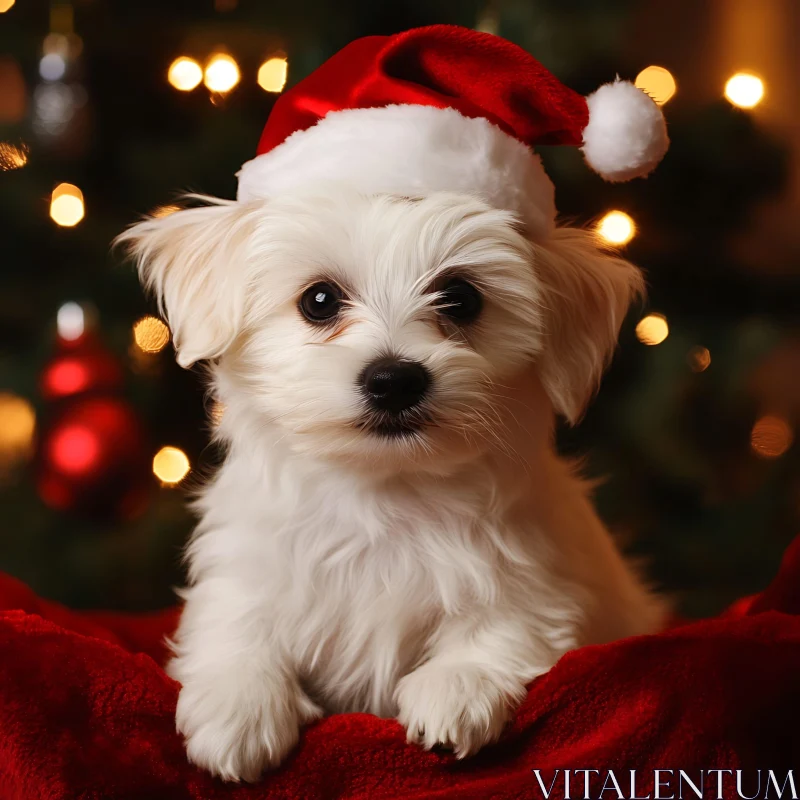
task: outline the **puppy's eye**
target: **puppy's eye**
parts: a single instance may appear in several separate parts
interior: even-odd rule
[[[455,323],[464,324],[471,322],[479,315],[482,307],[482,297],[477,288],[466,280],[459,278],[452,278],[445,283],[439,293],[439,303],[437,307],[440,313]]]
[[[299,301],[299,308],[304,317],[311,322],[318,323],[329,321],[339,314],[342,304],[343,294],[340,288],[334,284],[326,282],[318,282],[306,289]]]

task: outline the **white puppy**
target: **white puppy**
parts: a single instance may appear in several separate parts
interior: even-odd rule
[[[513,217],[465,194],[435,193],[423,199],[360,195],[337,186],[272,201],[232,202],[207,199],[208,205],[141,222],[121,237],[137,258],[143,281],[157,295],[172,328],[181,366],[209,358],[213,393],[226,410],[216,433],[227,449],[226,461],[197,504],[201,520],[188,549],[190,585],[168,672],[182,684],[176,718],[192,761],[227,780],[257,780],[264,768],[279,765],[297,742],[302,725],[326,713],[358,711],[399,718],[412,742],[450,747],[461,758],[496,740],[532,682],[571,648],[658,630],[665,610],[629,569],[591,506],[586,485],[553,450],[554,411],[575,422],[597,385],[629,303],[643,287],[637,268],[598,249],[590,232],[560,228],[542,242],[526,239]]]

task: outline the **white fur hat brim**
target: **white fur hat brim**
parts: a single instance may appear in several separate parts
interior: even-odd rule
[[[439,191],[464,192],[481,198],[491,206],[514,213],[533,237],[548,236],[555,222],[554,188],[539,159],[530,148],[484,118],[469,118],[454,109],[415,105],[394,105],[377,108],[361,108],[332,112],[308,129],[295,132],[276,148],[245,163],[238,174],[238,200],[245,201],[307,191],[322,183],[343,182],[367,194],[385,193],[418,198]]]
[[[483,117],[467,117],[455,109],[418,105],[392,105],[383,107],[349,109],[331,112],[307,129],[296,131],[278,146],[245,163],[238,174],[238,200],[245,201],[311,191],[320,184],[343,183],[365,193],[420,197],[439,191],[461,192],[479,197],[493,207],[513,212],[533,238],[546,237],[554,228],[556,212],[553,186],[538,157],[528,146]],[[623,181],[648,174],[662,158],[669,144],[664,117],[655,101],[631,83],[619,80],[601,87],[586,99],[590,119],[583,131],[582,150],[588,165],[608,181]]]

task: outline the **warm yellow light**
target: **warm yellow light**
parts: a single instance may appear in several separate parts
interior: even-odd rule
[[[155,218],[162,218],[170,215],[182,209],[177,205],[165,205],[156,208],[152,211],[150,215]]]
[[[192,90],[198,86],[202,80],[203,76],[203,72],[199,63],[191,58],[183,56],[176,59],[172,62],[168,70],[168,80],[171,85],[178,90],[187,92]]]
[[[267,92],[278,93],[282,91],[286,84],[288,68],[288,60],[284,57],[272,57],[263,63],[258,70],[257,79],[258,85]]]
[[[608,213],[600,220],[597,226],[598,234],[607,242],[617,245],[623,245],[630,241],[634,236],[636,232],[635,224],[632,218],[627,214],[621,211],[616,210]]]
[[[755,424],[751,433],[751,447],[754,452],[761,457],[770,459],[779,457],[785,453],[791,445],[793,440],[792,428],[786,420],[778,416],[767,415],[760,418]]]
[[[184,452],[178,448],[170,446],[165,446],[160,449],[154,458],[152,467],[154,475],[165,484],[174,485],[183,480],[190,470],[190,461]]]
[[[668,336],[669,330],[666,318],[662,315],[657,313],[652,313],[643,318],[637,325],[635,330],[637,338],[644,344],[651,346],[661,344]]]
[[[44,40],[42,46],[42,52],[45,54],[55,53],[65,58],[69,56],[69,39],[63,34],[54,32],[47,35]]]
[[[759,104],[764,97],[765,89],[763,81],[758,77],[752,74],[742,72],[732,76],[725,85],[724,93],[726,98],[734,105],[741,108],[750,109]]]
[[[170,333],[168,326],[161,320],[153,316],[145,316],[134,324],[133,329],[134,340],[139,349],[146,353],[155,353],[159,352],[169,343]]]
[[[23,398],[8,392],[0,392],[0,469],[10,464],[31,451],[35,427],[35,413],[31,404]]]
[[[234,88],[240,79],[240,73],[239,68],[235,60],[227,54],[217,54],[210,59],[205,69],[204,81],[207,88],[213,92],[224,93],[229,91]]]
[[[80,189],[72,184],[62,183],[54,189],[51,197],[50,216],[59,226],[72,227],[83,219],[85,212],[83,195]]]
[[[28,160],[27,149],[23,146],[19,147],[6,142],[0,142],[0,171],[8,171],[21,168],[26,165]]]
[[[669,101],[675,93],[677,88],[675,80],[671,73],[666,68],[658,66],[649,66],[640,72],[635,79],[635,85],[652,97],[658,105],[662,105]]]
[[[711,358],[709,350],[705,347],[701,346],[697,346],[691,349],[687,358],[691,370],[695,372],[703,372],[710,366]]]
[[[0,0],[0,13],[4,13],[14,6],[16,0]]]
[[[499,30],[499,17],[498,10],[493,3],[486,3],[483,10],[476,19],[475,30],[484,33],[497,35]]]

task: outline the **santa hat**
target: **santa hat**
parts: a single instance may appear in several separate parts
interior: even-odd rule
[[[239,174],[238,199],[270,198],[330,181],[346,182],[362,192],[417,197],[440,191],[459,191],[479,196],[492,206],[516,213],[533,236],[546,236],[555,221],[554,189],[532,147],[555,144],[579,146],[589,166],[610,182],[647,175],[662,158],[669,144],[662,111],[650,97],[630,83],[618,80],[602,86],[586,98],[566,87],[523,49],[499,37],[453,26],[436,25],[389,36],[371,36],[354,41],[278,99],[264,129],[255,158],[244,164]]]

